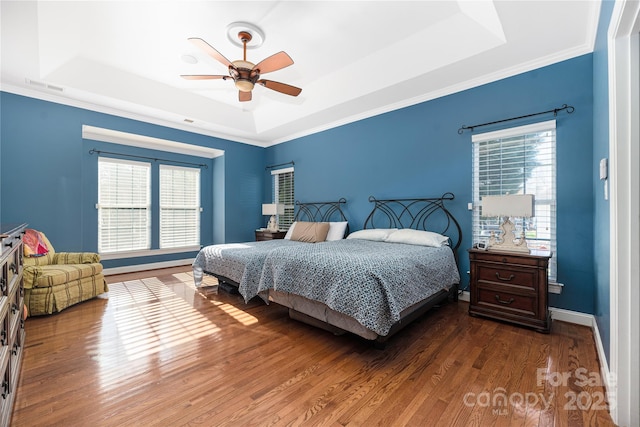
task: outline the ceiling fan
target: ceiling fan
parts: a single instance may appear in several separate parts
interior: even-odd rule
[[[282,51],[271,56],[254,65],[246,60],[247,43],[252,40],[252,35],[246,31],[239,31],[238,36],[244,47],[244,55],[243,60],[238,60],[231,62],[214,48],[201,38],[189,38],[188,40],[212,57],[229,68],[229,75],[181,75],[181,77],[189,80],[232,79],[239,91],[239,101],[243,102],[252,100],[252,91],[255,85],[258,84],[272,90],[292,96],[296,96],[300,94],[302,89],[286,84],[270,80],[260,79],[261,74],[276,71],[291,65],[294,63],[288,54]]]

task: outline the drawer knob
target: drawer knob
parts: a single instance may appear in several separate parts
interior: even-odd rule
[[[502,304],[507,305],[512,304],[510,303],[514,302],[514,298],[513,297],[511,298],[507,301],[501,299],[499,295],[495,295],[495,297],[496,301]]]
[[[507,278],[503,277],[501,277],[499,272],[497,272],[495,273],[497,278],[502,281],[512,281],[515,276],[516,275],[512,274]]]

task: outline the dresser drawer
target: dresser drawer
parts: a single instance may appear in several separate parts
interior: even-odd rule
[[[8,310],[9,328],[9,333],[11,337],[16,337],[17,331],[23,327],[22,311],[23,305],[23,299],[18,289],[15,289],[14,293],[8,297],[10,302],[7,305]]]
[[[11,378],[9,359],[7,350],[6,356],[0,360],[0,378],[1,382],[0,387],[0,407],[5,406],[5,402],[9,397]]]
[[[10,257],[3,266],[3,277],[2,288],[5,295],[12,291],[10,289],[16,285],[15,281],[20,270],[17,257],[19,255],[15,252],[10,255]]]
[[[0,299],[0,348],[2,348],[9,345],[10,330],[9,315],[9,305],[7,302],[7,297],[3,295]]]

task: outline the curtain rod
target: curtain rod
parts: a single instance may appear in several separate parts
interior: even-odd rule
[[[265,169],[266,170],[272,169],[280,166],[289,165],[294,165],[294,161],[290,161],[290,162],[283,163],[269,166],[266,166]]]
[[[521,116],[490,122],[485,123],[471,126],[467,126],[463,125],[462,127],[458,129],[458,134],[463,134],[465,130],[469,130],[473,131],[477,127],[481,127],[494,124],[515,120],[521,119],[544,114],[553,113],[555,117],[559,111],[567,110],[567,114],[572,114],[576,109],[572,106],[568,106],[567,104],[563,104],[562,107],[550,110]]]
[[[158,161],[160,160],[164,162],[168,162],[178,164],[189,165],[201,167],[208,168],[208,165],[204,164],[200,164],[175,160],[144,156],[128,154],[124,153],[112,152],[99,150],[92,148],[89,152],[89,154],[97,153],[98,155],[102,153],[127,157],[143,159]]]

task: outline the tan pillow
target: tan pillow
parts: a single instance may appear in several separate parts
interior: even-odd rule
[[[322,242],[326,239],[330,226],[330,224],[326,222],[304,222],[298,221],[291,236],[291,240],[311,243]]]

